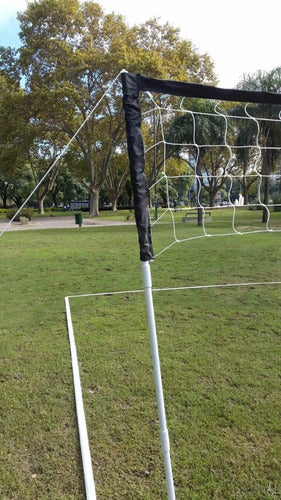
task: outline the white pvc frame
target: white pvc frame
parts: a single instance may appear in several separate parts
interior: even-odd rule
[[[153,299],[153,292],[183,290],[193,290],[215,288],[224,288],[252,286],[281,285],[281,281],[261,282],[253,282],[231,283],[207,285],[197,285],[180,287],[152,288],[151,271],[149,262],[142,262],[142,270],[144,289],[131,290],[112,292],[104,292],[69,296],[65,297],[66,314],[71,354],[74,386],[77,417],[80,441],[86,496],[87,500],[96,500],[96,492],[87,430],[85,414],[83,404],[82,392],[76,346],[75,341],[69,299],[88,297],[93,297],[111,295],[118,295],[132,293],[145,293],[147,313],[152,355],[155,387],[157,401],[161,442],[163,454],[167,487],[168,499],[172,500],[176,499],[174,487],[170,454],[169,438],[166,420],[160,363],[154,310]]]
[[[65,297],[66,315],[69,337],[71,356],[74,388],[76,408],[78,426],[83,469],[86,494],[87,500],[96,500],[96,492],[93,471],[92,466],[90,449],[85,415],[83,401],[81,384],[77,354],[76,346],[74,336],[73,327],[69,302],[69,297]]]

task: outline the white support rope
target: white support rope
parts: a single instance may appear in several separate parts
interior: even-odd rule
[[[274,281],[270,282],[256,282],[228,283],[224,284],[202,285],[195,285],[191,286],[158,288],[153,288],[152,291],[155,292],[183,290],[191,290],[210,289],[219,288],[242,287],[248,287],[246,286],[252,287],[252,286],[281,285],[281,281]]]
[[[228,283],[224,283],[205,285],[197,285],[178,287],[172,287],[156,288],[152,287],[152,292],[170,291],[177,290],[193,290],[213,288],[224,288],[235,287],[268,286],[281,285],[281,281],[257,281],[253,282],[248,282]],[[65,299],[75,299],[91,297],[109,297],[117,295],[126,294],[136,294],[143,293],[145,289],[134,289],[130,290],[126,290],[105,292],[101,292],[85,294],[71,295],[66,297]]]
[[[0,237],[6,232],[13,222],[18,215],[34,194],[49,174],[55,166],[64,155],[67,151],[72,143],[76,138],[84,126],[91,117],[101,102],[118,79],[121,74],[127,70],[123,69],[119,73],[116,77],[108,86],[106,90],[98,101],[89,113],[85,119],[65,146],[49,168],[45,173],[41,179],[36,186],[28,196],[20,207],[4,228],[0,234]]]

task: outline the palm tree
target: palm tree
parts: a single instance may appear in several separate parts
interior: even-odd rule
[[[226,168],[229,163],[229,150],[221,146],[224,144],[225,122],[224,118],[218,113],[216,114],[214,107],[214,102],[208,99],[196,99],[188,103],[194,113],[185,113],[180,115],[175,118],[170,127],[167,136],[167,141],[176,144],[175,151],[177,155],[184,157],[197,176],[197,183],[201,185],[208,193],[209,197],[209,205],[213,206],[217,192],[222,188],[225,181]],[[202,210],[198,209],[198,225],[202,225]],[[201,203],[201,199],[198,199],[198,207]],[[211,145],[214,147],[207,147]]]
[[[240,132],[237,137],[237,144],[241,139],[241,135],[251,140],[253,145],[258,139],[258,144],[261,148],[261,173],[263,180],[263,193],[264,197],[263,201],[264,205],[268,205],[269,201],[269,176],[274,171],[277,161],[280,156],[279,149],[272,149],[280,145],[281,135],[281,130],[280,121],[278,121],[280,110],[278,105],[253,104],[246,109],[250,115],[259,119],[259,130],[256,125],[253,127],[254,121],[249,120]],[[281,66],[269,72],[259,71],[252,75],[244,75],[243,79],[238,85],[239,89],[254,91],[259,91],[279,93],[281,89]],[[266,222],[268,217],[267,210],[264,206],[262,222]],[[236,112],[239,112],[239,108],[236,106]]]

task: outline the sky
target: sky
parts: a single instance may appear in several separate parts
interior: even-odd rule
[[[235,87],[244,74],[253,74],[258,70],[269,71],[281,65],[280,34],[280,0],[268,0],[262,3],[255,0],[235,0],[231,2],[224,0],[173,0],[169,2],[162,0],[142,0],[138,3],[131,0],[102,0],[97,1],[103,8],[106,13],[113,12],[123,15],[129,25],[139,24],[153,17],[158,17],[161,23],[169,22],[172,26],[180,29],[181,37],[190,40],[200,54],[208,53],[214,63],[215,70],[218,80],[218,86],[228,88]],[[17,35],[18,31],[16,12],[26,9],[27,0],[0,0],[0,45],[10,45],[14,47],[19,43]]]

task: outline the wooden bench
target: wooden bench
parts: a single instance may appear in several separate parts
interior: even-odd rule
[[[198,212],[193,212],[187,211],[185,215],[182,219],[182,223],[183,221],[184,223],[190,221],[199,219],[198,218]],[[206,221],[210,221],[211,219],[211,211],[205,212],[204,213],[202,208],[202,218],[204,215],[204,220]]]

